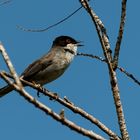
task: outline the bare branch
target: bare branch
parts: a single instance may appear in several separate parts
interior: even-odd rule
[[[127,76],[133,80],[134,82],[140,86],[140,81],[138,80],[136,79],[138,78],[134,78],[136,77],[132,74],[128,72],[123,68],[119,66],[117,68]]]
[[[28,29],[21,26],[17,25],[18,28],[24,31],[31,32],[43,32],[48,30],[62,23],[67,20],[71,17],[81,9],[82,9],[82,6],[80,7],[66,17],[56,23],[55,23],[51,25],[46,28],[42,29]]]
[[[93,22],[95,26],[96,30],[98,34],[99,39],[105,56],[106,57],[108,58],[105,60],[110,62],[107,62],[111,64],[112,59],[110,47],[110,43],[109,42],[107,33],[105,28],[102,22],[98,16],[96,14],[93,9],[92,10],[87,0],[80,0],[81,3],[85,9],[89,14],[92,19]]]
[[[0,73],[2,78],[7,82],[9,83],[7,84],[14,86],[15,90],[17,90],[20,94],[25,99],[30,103],[34,105],[36,107],[44,112],[48,115],[49,115],[54,119],[64,125],[77,132],[83,135],[96,140],[105,140],[104,138],[90,130],[84,129],[84,128],[77,125],[69,120],[64,117],[66,116],[61,117],[63,116],[60,114],[55,113],[54,111],[42,103],[38,101],[38,100],[33,97],[22,88],[22,89],[17,85],[15,84],[7,78],[3,72]]]
[[[25,91],[24,88],[23,88],[19,78],[16,73],[8,55],[5,50],[2,44],[0,44],[0,50],[10,71],[15,81],[15,83],[12,82],[14,81],[12,81],[7,77],[6,76],[3,71],[0,74],[1,76],[7,83],[15,88],[15,90],[19,92],[21,96],[23,96],[26,100],[34,105],[38,108],[43,111],[47,114],[49,115],[56,120],[60,122],[66,126],[79,133],[90,138],[97,140],[105,140],[104,138],[89,130],[87,130],[75,124],[64,117],[63,116],[63,119],[61,115],[59,115],[53,111],[48,107],[37,100]]]
[[[77,53],[77,56],[83,56],[87,57],[94,58],[103,62],[105,62],[107,61],[103,58],[95,55],[83,53]]]
[[[132,80],[137,84],[140,86],[140,81],[131,73],[127,71],[125,71],[127,70],[121,67],[122,66],[117,66],[117,69],[120,71]],[[83,53],[77,53],[77,56],[82,56],[89,57],[93,59],[95,58],[96,59],[102,61],[100,62],[105,62],[106,64],[106,60],[103,58],[95,55]]]
[[[92,123],[94,124],[102,130],[108,135],[111,137],[112,137],[116,140],[120,140],[119,136],[118,136],[110,129],[102,123],[100,122],[102,121],[100,121],[92,115],[88,113],[81,108],[74,105],[74,103],[69,100],[65,97],[63,98],[65,99],[60,98],[58,94],[54,93],[53,93],[42,87],[39,87],[39,86],[32,83],[24,80],[22,79],[20,79],[22,83],[27,85],[33,88],[42,93],[43,93],[43,95],[47,96],[52,100],[54,100],[58,102],[66,107],[75,113],[79,114],[80,115],[91,122]],[[9,77],[12,78],[11,75],[7,74],[9,73],[2,72],[4,75]],[[0,74],[1,76],[1,72]]]
[[[110,49],[110,45],[109,42],[108,37],[105,33],[101,31],[99,27],[98,29],[100,30],[97,30],[100,40],[104,54],[105,58],[107,62],[108,67],[110,76],[110,82],[112,90],[114,101],[116,109],[118,120],[119,125],[121,134],[123,139],[125,140],[129,140],[130,138],[129,139],[129,134],[128,134],[126,125],[124,115],[122,106],[121,102],[120,97],[119,89],[117,81],[116,72],[114,70],[112,63],[112,58],[111,54],[109,50]],[[92,10],[87,0],[80,0],[81,5],[82,4],[85,9],[89,14],[96,27],[96,28],[101,26],[98,25],[98,23],[101,23],[97,21],[95,12]]]
[[[126,6],[127,0],[122,0],[122,4],[121,17],[120,26],[118,35],[115,49],[113,61],[114,65],[114,68],[117,68],[118,64],[119,55],[120,49],[121,44],[124,31],[125,22],[126,16]]]
[[[0,45],[0,52],[1,52],[4,59],[10,71],[10,72],[14,79],[17,85],[22,88],[22,85],[15,70],[10,60],[10,59],[3,46],[1,42]]]
[[[58,97],[54,94],[52,93],[47,91],[47,90],[43,89],[42,88],[38,89],[40,87],[33,85],[33,84],[26,81],[22,79],[21,79],[25,84],[29,84],[35,88],[39,91],[41,90],[44,94],[43,90],[48,92],[44,92],[47,93],[45,95],[49,96],[51,98],[56,100],[60,103],[66,106],[67,107],[69,107],[73,112],[78,113],[82,116],[89,120],[93,123],[94,123],[105,132],[108,134],[110,135],[108,136],[114,137],[118,140],[119,140],[119,137],[104,125],[98,120],[91,115],[79,108],[74,106],[74,104],[72,104],[66,100],[64,100]],[[29,93],[25,93],[24,94],[21,92],[25,92],[20,81],[18,76],[17,75],[11,62],[9,57],[4,48],[2,44],[0,44],[0,50],[10,71],[12,75],[11,77],[13,77],[15,81],[15,83],[12,82],[14,81],[10,81],[9,78],[7,78],[4,74],[4,72],[2,72],[0,73],[1,77],[5,79],[7,83],[15,88],[15,90],[16,90],[23,96],[24,96],[25,99],[27,99],[27,97],[25,97],[25,95]]]

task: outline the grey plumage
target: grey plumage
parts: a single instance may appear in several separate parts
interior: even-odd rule
[[[76,54],[77,50],[77,46],[79,45],[79,42],[68,36],[59,36],[61,37],[57,37],[53,42],[53,44],[49,52],[39,59],[35,61],[27,67],[20,77],[27,81],[34,82],[37,84],[43,85],[53,81],[62,75],[68,67]],[[1,97],[12,91],[14,89],[13,87],[8,85],[0,89],[0,97]]]

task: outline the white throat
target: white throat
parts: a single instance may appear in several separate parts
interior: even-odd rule
[[[71,62],[76,54],[77,54],[77,45],[75,44],[69,44],[64,48],[68,50],[70,50],[66,52],[66,58],[70,60],[68,61]]]
[[[73,52],[74,54],[72,55],[76,55],[77,51],[77,45],[75,44],[68,44],[65,48]]]

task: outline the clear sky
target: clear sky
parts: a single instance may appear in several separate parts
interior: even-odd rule
[[[0,6],[0,40],[4,45],[12,61],[15,68],[19,75],[27,66],[27,65],[47,52],[51,46],[54,38],[60,35],[68,35],[78,40],[83,41],[84,47],[79,48],[79,52],[88,53],[100,56],[103,56],[100,43],[94,26],[88,15],[84,9],[81,10],[71,18],[65,22],[45,32],[37,33],[25,32],[20,30],[15,26],[21,25],[27,28],[39,29],[46,27],[55,23],[63,18],[80,6],[79,0],[62,0],[58,1],[54,0],[13,0],[8,4]],[[107,68],[105,64],[98,61],[98,60],[81,57],[76,57],[70,67],[62,77],[55,81],[45,86],[50,90],[58,93],[62,97],[66,96],[78,106],[82,108],[99,119],[119,135],[119,131],[116,114],[109,81],[109,77]],[[74,139],[83,140],[87,138],[72,131],[68,128],[55,121],[49,116],[42,112],[26,101],[16,92],[12,92],[12,93],[0,99],[0,139],[3,140],[24,140],[39,139],[44,140],[48,139],[55,140],[55,139],[68,140]],[[138,44],[139,40],[139,24],[140,26],[139,9],[140,1],[128,1],[127,6],[127,18],[120,56],[120,60],[119,65],[136,76],[140,81],[140,69],[139,56],[140,49]],[[140,140],[140,110],[138,109],[140,105],[140,87],[122,73],[117,71],[120,90],[123,107],[128,130],[132,140]],[[108,32],[112,50],[114,48],[118,31],[121,5],[121,0],[91,0],[91,5],[102,20]],[[51,101],[46,97],[42,96],[38,99],[58,113],[64,108],[66,117],[83,127],[92,130],[108,139],[108,136],[102,132],[95,126],[89,122],[84,120],[81,116],[75,114],[55,102]],[[0,69],[8,70],[6,67],[1,56],[0,57]],[[37,98],[36,91],[26,88],[33,96]],[[0,80],[0,88],[6,84]]]

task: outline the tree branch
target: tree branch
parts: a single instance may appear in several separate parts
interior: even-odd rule
[[[121,17],[119,30],[116,44],[114,55],[113,61],[114,65],[115,70],[116,69],[118,65],[120,49],[121,44],[124,31],[125,22],[126,16],[126,6],[127,0],[122,0],[122,4]]]
[[[44,88],[34,84],[30,82],[26,81],[22,79],[20,79],[22,83],[27,85],[35,89],[41,93],[43,93],[43,95],[47,96],[51,99],[49,100],[54,100],[63,105],[75,113],[79,114],[80,115],[91,122],[92,123],[96,125],[96,126],[102,130],[108,135],[116,140],[120,140],[119,136],[118,136],[110,129],[106,126],[100,121],[92,115],[88,113],[81,108],[74,105],[74,103],[69,100],[65,97],[63,98],[65,99],[60,98],[58,94],[52,92]],[[5,72],[0,72],[0,76],[5,79],[3,76],[3,75],[8,76],[8,77],[13,78],[12,76]],[[13,84],[13,83],[14,82],[10,83]]]
[[[69,120],[64,117],[66,116],[61,117],[63,116],[60,114],[58,114],[55,112],[50,108],[45,105],[33,97],[27,92],[22,88],[22,89],[17,85],[8,79],[2,71],[1,73],[1,77],[10,85],[14,86],[15,90],[19,92],[20,95],[30,103],[34,105],[35,107],[39,109],[45,113],[50,116],[57,121],[73,130],[83,135],[96,140],[105,140],[104,138],[90,130],[84,129],[84,128],[77,125]]]
[[[112,59],[111,53],[110,46],[107,33],[105,28],[102,22],[98,16],[96,14],[93,9],[92,10],[87,0],[79,0],[82,5],[88,13],[90,16],[94,24],[99,38],[101,45],[102,46],[104,51],[103,51],[105,56],[108,57],[110,57],[105,61],[111,61]],[[105,54],[109,53],[108,54],[108,55]]]
[[[112,90],[114,101],[116,109],[118,120],[119,125],[121,134],[123,139],[125,140],[129,140],[129,134],[128,134],[126,125],[123,111],[122,104],[120,98],[119,88],[118,85],[117,80],[116,73],[113,68],[112,62],[112,58],[110,50],[109,52],[110,46],[108,38],[108,35],[107,37],[106,32],[103,32],[102,29],[96,27],[101,27],[97,24],[103,23],[98,21],[100,21],[99,18],[97,22],[97,20],[95,12],[92,10],[87,0],[80,0],[80,2],[83,6],[85,9],[89,14],[97,29],[98,29],[97,32],[100,39],[100,40],[104,54],[105,58],[106,59],[109,71],[110,78],[110,82]]]
[[[131,73],[127,71],[125,71],[127,70],[121,67],[122,66],[117,66],[117,69],[128,77],[132,80],[137,84],[140,86],[140,81],[134,76],[135,75]],[[105,62],[106,64],[106,60],[103,58],[96,55],[83,53],[77,53],[77,56],[80,56],[89,57],[93,59],[95,58],[96,59],[102,62]]]
[[[8,55],[5,50],[1,42],[0,45],[0,52],[1,52],[6,63],[10,71],[10,72],[14,79],[16,84],[21,88],[23,88],[21,83],[18,77],[18,75],[17,75],[13,66]]]
[[[77,113],[79,114],[86,119],[93,123],[97,126],[107,134],[111,137],[112,137],[117,140],[120,140],[120,138],[113,132],[97,119],[91,115],[87,113],[87,112],[80,108],[75,106],[74,104],[65,97],[64,99],[61,98],[57,95],[49,91],[44,88],[29,82],[22,79],[19,79],[16,73],[8,55],[5,50],[2,44],[0,44],[0,51],[1,51],[7,65],[11,73],[11,75],[8,74],[4,72],[0,72],[0,75],[8,84],[13,86],[24,98],[30,102],[32,97],[23,89],[21,82],[24,84],[28,85],[32,87],[40,92],[41,92],[46,96],[50,97],[50,99],[56,100],[58,102],[71,110],[75,113]],[[11,81],[8,77],[9,77],[15,80],[15,82]],[[30,101],[29,99],[30,97]]]
[[[65,116],[61,117],[63,116],[60,114],[59,115],[56,113],[51,109],[42,103],[37,100],[33,97],[27,92],[26,92],[22,86],[21,82],[18,76],[17,75],[16,71],[15,71],[13,66],[8,55],[5,50],[2,44],[0,44],[0,50],[7,65],[11,73],[11,74],[15,81],[14,83],[3,73],[5,72],[1,72],[0,74],[3,79],[10,85],[14,87],[16,91],[18,91],[22,97],[28,101],[28,102],[32,104],[36,107],[44,112],[49,115],[57,121],[62,123],[62,124],[79,133],[90,138],[97,140],[105,140],[104,138],[90,130],[85,129],[79,126],[65,118]]]
[[[119,66],[116,68],[118,69],[122,72],[127,76],[133,80],[134,82],[140,86],[140,81],[131,73],[130,73],[123,68]]]

